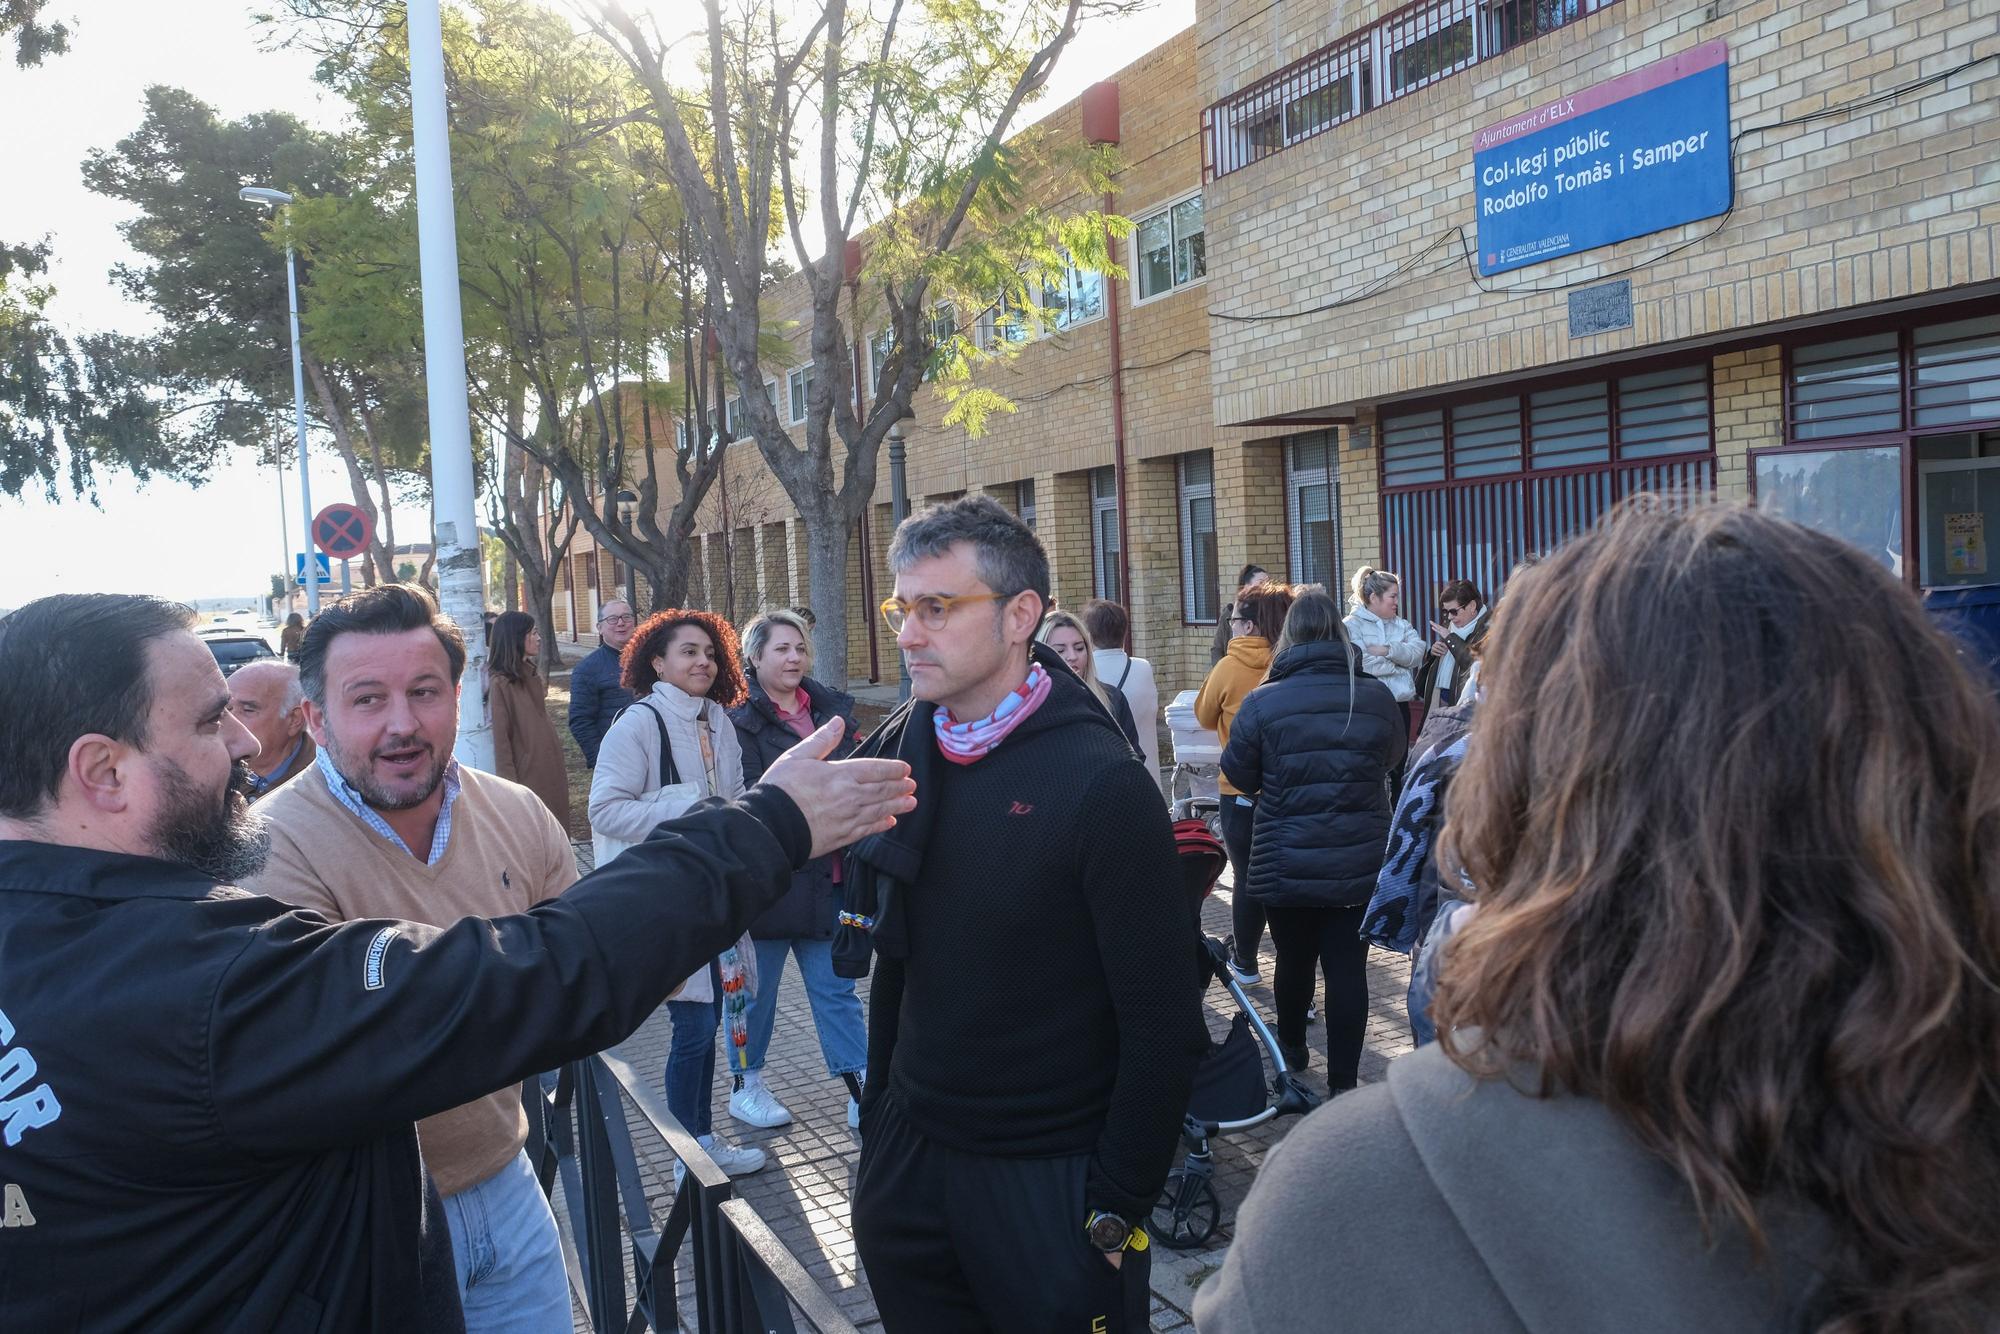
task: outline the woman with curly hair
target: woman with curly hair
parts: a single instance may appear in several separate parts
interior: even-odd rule
[[[1860,548],[1744,507],[1673,510],[1647,496],[1554,553],[1498,607],[1474,737],[1454,786],[1438,861],[1468,884],[1477,911],[1443,949],[1434,1010],[1440,1040],[1392,1063],[1387,1078],[1310,1114],[1265,1161],[1222,1270],[1199,1290],[1195,1320],[1206,1334],[1288,1327],[1304,1313],[1315,1329],[1774,1331],[1899,1334],[2000,1328],[2000,717],[1988,688],[1905,586]]]
[[[725,620],[707,611],[674,609],[657,612],[638,626],[622,653],[622,682],[636,700],[605,732],[594,773],[588,809],[598,866],[709,796],[738,797],[744,790],[742,758],[736,731],[726,711],[747,698],[736,634]],[[760,1170],[766,1163],[762,1149],[732,1146],[712,1135],[712,1098],[717,1034],[725,995],[743,1004],[754,987],[754,951],[746,935],[733,950],[683,983],[667,1004],[674,1034],[664,1077],[668,1107],[724,1171],[737,1176]]]

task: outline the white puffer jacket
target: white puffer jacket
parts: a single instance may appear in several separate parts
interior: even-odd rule
[[[744,789],[741,750],[735,727],[722,707],[710,700],[695,697],[661,680],[646,697],[623,712],[604,734],[587,804],[597,866],[603,866],[627,848],[645,839],[663,821],[675,818],[709,795],[740,797]],[[671,999],[708,1002],[715,999],[709,971],[705,968],[682,983]],[[664,717],[680,782],[663,786],[656,713]],[[698,721],[706,717],[716,764],[716,792],[710,793],[701,756]],[[738,943],[754,991],[755,953],[746,934]]]
[[[1413,701],[1416,695],[1414,671],[1423,661],[1428,646],[1408,621],[1400,617],[1386,622],[1364,606],[1351,611],[1344,623],[1350,639],[1361,652],[1364,672],[1382,681],[1399,703]],[[1366,652],[1369,644],[1388,644],[1389,652],[1386,657]]]

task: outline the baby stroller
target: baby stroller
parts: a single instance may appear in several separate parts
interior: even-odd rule
[[[1201,990],[1219,979],[1238,1009],[1222,1042],[1212,1042],[1198,1069],[1182,1132],[1189,1151],[1182,1165],[1170,1174],[1150,1219],[1150,1237],[1171,1249],[1192,1249],[1208,1243],[1221,1224],[1221,1205],[1213,1183],[1211,1137],[1254,1127],[1279,1116],[1305,1114],[1319,1101],[1288,1069],[1274,1036],[1226,965],[1232,942],[1206,935],[1200,925],[1201,908],[1226,863],[1225,851],[1203,820],[1190,818],[1175,821],[1174,832],[1197,934]],[[1274,1071],[1267,1082],[1264,1062],[1268,1058]]]

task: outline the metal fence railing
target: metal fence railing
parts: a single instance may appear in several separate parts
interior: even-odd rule
[[[1348,34],[1205,108],[1201,116],[1205,182],[1226,175],[1325,132],[1372,109],[1607,7],[1617,0],[1418,0],[1353,33]]]
[[[824,1334],[856,1334],[855,1327],[749,1204],[735,1197],[731,1180],[667,1110],[661,1097],[621,1059],[602,1054],[564,1067],[553,1092],[530,1080],[522,1093],[530,1124],[528,1153],[546,1192],[561,1178],[568,1219],[563,1245],[571,1286],[598,1334],[681,1330],[675,1266],[685,1250],[691,1259],[693,1302],[699,1334],[796,1334],[801,1328]],[[655,1226],[625,1111],[629,1102],[687,1169],[664,1221]]]

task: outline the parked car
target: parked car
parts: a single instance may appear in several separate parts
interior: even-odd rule
[[[277,657],[269,645],[261,638],[228,628],[218,627],[204,632],[199,636],[210,649],[225,677],[251,662]]]

